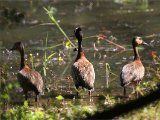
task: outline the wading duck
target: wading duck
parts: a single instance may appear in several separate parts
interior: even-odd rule
[[[132,86],[133,88],[132,94],[133,93],[135,93],[135,86],[138,85],[143,78],[144,77],[145,69],[140,59],[140,56],[139,55],[137,46],[141,45],[142,44],[149,45],[143,41],[141,37],[136,36],[136,37],[133,38],[132,43],[134,54],[134,60],[130,63],[123,66],[125,67],[123,67],[120,75],[120,79],[121,85],[124,89],[124,96],[126,96],[126,86]]]
[[[25,95],[25,100],[29,99],[28,98],[27,93],[28,95],[28,91],[32,91],[34,92],[36,96],[35,97],[35,102],[37,102],[39,94],[42,93],[43,89],[43,81],[41,75],[36,71],[32,70],[29,66],[25,65],[24,60],[24,45],[20,42],[16,42],[11,50],[13,51],[14,50],[18,51],[20,53],[21,57],[20,69],[17,75],[19,83],[20,83],[20,85],[22,88]]]
[[[89,92],[89,96],[91,96],[91,91],[95,90],[94,89],[95,74],[93,65],[89,62],[85,56],[85,55],[82,49],[82,32],[80,27],[77,27],[74,32],[76,39],[77,37],[78,43],[78,53],[74,63],[73,62],[72,69],[72,75],[75,85],[75,86],[77,90],[77,94],[76,94],[78,98],[78,88],[80,87],[88,89]]]

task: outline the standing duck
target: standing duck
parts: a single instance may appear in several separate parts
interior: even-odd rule
[[[81,28],[79,27],[77,27],[74,32],[76,39],[77,37],[78,43],[78,53],[74,63],[72,66],[72,75],[75,85],[76,89],[79,90],[77,89],[81,86],[83,88],[84,88],[88,89],[89,93],[89,96],[91,96],[91,91],[95,90],[94,89],[95,74],[93,65],[89,62],[85,56],[85,55],[82,49],[82,35]],[[77,92],[77,98],[78,96],[78,90]]]
[[[136,37],[133,38],[132,43],[134,54],[134,59],[131,63],[127,64],[123,67],[120,75],[120,79],[121,85],[124,89],[124,96],[126,96],[126,86],[127,86],[131,85],[133,88],[133,93],[135,93],[135,86],[139,84],[142,80],[144,76],[145,70],[145,69],[140,59],[140,56],[139,55],[137,46],[141,45],[142,44],[149,45],[143,41],[141,37],[136,36]]]
[[[20,69],[17,75],[18,80],[22,88],[25,95],[25,100],[29,99],[28,98],[27,93],[28,95],[28,91],[32,91],[35,92],[36,98],[35,96],[35,101],[37,104],[38,97],[41,92],[42,94],[43,88],[43,81],[41,76],[38,72],[33,70],[30,68],[28,67],[30,66],[25,65],[24,60],[24,45],[20,42],[16,42],[11,50],[13,51],[14,50],[18,51],[19,53],[20,51],[21,58]]]

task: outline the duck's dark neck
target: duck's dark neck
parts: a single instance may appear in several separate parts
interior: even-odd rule
[[[82,40],[81,37],[78,41],[78,53],[82,52]]]
[[[24,62],[24,49],[21,49],[20,51],[21,59],[20,70],[22,70],[25,65]]]
[[[78,52],[76,60],[77,61],[82,55],[83,50],[82,49],[82,43],[81,45],[82,41],[82,38],[79,38],[78,41]]]
[[[140,60],[140,57],[138,52],[138,48],[135,46],[133,46],[134,56],[134,60]]]

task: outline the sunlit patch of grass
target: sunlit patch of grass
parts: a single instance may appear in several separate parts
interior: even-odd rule
[[[58,107],[54,107],[48,106],[48,108],[47,109],[41,108],[32,107],[28,107],[28,103],[26,102],[25,101],[23,106],[14,107],[5,111],[4,111],[0,113],[1,119],[9,119],[7,120],[16,119],[21,119],[26,120],[31,119],[29,120],[46,119],[52,120],[57,119],[69,119],[73,120],[74,119],[78,119],[87,117],[87,114],[94,114],[95,110],[96,112],[96,107],[95,107],[88,105],[83,106],[81,105],[74,105],[71,103],[70,102],[65,104],[60,104],[63,106],[56,108]]]
[[[145,107],[131,112],[127,114],[120,117],[120,119],[127,120],[145,120],[143,119],[148,120],[158,120],[160,117],[160,101],[155,101],[155,102]]]
[[[113,97],[109,95],[105,96],[104,106],[105,105],[110,105],[111,106],[115,104],[116,103],[116,99]]]
[[[1,110],[5,109],[7,108],[10,101],[11,101],[11,97],[13,97],[10,95],[14,93],[12,91],[19,86],[17,84],[18,83],[14,82],[16,84],[13,84],[13,82],[9,79],[12,79],[10,75],[8,70],[9,68],[10,67],[6,64],[8,63],[4,64],[1,64],[0,70],[1,68],[0,75],[1,79],[0,80],[0,107],[2,108]]]
[[[1,119],[14,120],[21,119],[26,120],[33,119],[31,120],[36,119],[43,119],[44,117],[44,112],[39,110],[36,110],[36,113],[34,110],[30,110],[29,106],[28,108],[28,103],[29,102],[25,101],[23,106],[14,107],[5,111],[4,111],[0,113],[1,115]]]

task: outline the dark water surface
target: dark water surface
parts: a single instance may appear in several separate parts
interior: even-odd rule
[[[70,66],[75,58],[76,52],[73,52],[73,49],[68,50],[62,45],[52,49],[47,49],[47,56],[54,52],[58,53],[48,62],[47,76],[44,78],[43,71],[44,52],[43,48],[47,34],[48,32],[48,46],[53,46],[67,41],[55,25],[47,24],[51,22],[43,8],[44,7],[48,8],[53,7],[55,11],[55,17],[68,36],[73,36],[73,31],[77,26],[81,26],[85,38],[86,37],[102,34],[106,35],[108,39],[126,48],[126,52],[115,46],[110,44],[104,40],[97,41],[97,38],[84,39],[83,45],[86,56],[94,65],[96,75],[95,86],[95,92],[93,96],[103,93],[107,95],[108,91],[105,90],[106,84],[106,63],[109,63],[112,74],[109,77],[111,93],[113,95],[122,95],[122,89],[119,84],[119,74],[122,68],[122,66],[131,60],[133,55],[131,41],[133,36],[143,36],[144,41],[154,46],[155,47],[141,47],[140,52],[141,58],[146,68],[151,61],[149,54],[150,51],[156,51],[159,53],[160,40],[159,36],[160,26],[160,1],[156,0],[138,0],[127,2],[122,1],[124,0],[96,0],[94,1],[90,0],[86,1],[80,0],[76,1],[72,0],[55,0],[51,1],[47,0],[35,1],[15,1],[7,0],[5,1],[0,1],[0,10],[1,14],[0,25],[0,59],[1,65],[7,65],[12,77],[16,79],[13,74],[16,73],[19,68],[20,57],[18,53],[11,54],[5,50],[10,49],[15,41],[21,41],[24,43],[27,62],[31,67],[33,65],[30,63],[30,54],[32,53],[34,57],[34,66],[36,70],[40,72],[47,83],[46,85],[53,95],[62,93],[62,96],[72,99],[75,92],[72,81],[70,78]],[[23,22],[18,23],[4,17],[3,12],[4,8],[11,10],[15,8],[20,12],[24,12],[25,18]],[[95,45],[100,50],[95,52],[93,45]],[[71,40],[75,43],[75,38],[71,37]],[[155,34],[155,37],[145,37]],[[60,60],[62,57],[63,61]]]

